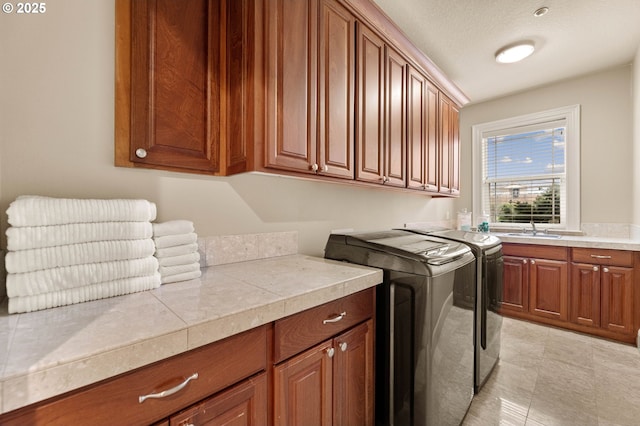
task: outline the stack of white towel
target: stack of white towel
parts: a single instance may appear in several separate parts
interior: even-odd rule
[[[194,231],[194,227],[192,221],[182,220],[175,220],[166,222],[153,224],[153,238],[156,248],[155,255],[158,260],[162,284],[188,280],[197,278],[201,276],[200,263],[200,255],[198,251],[197,235]]]
[[[83,302],[157,288],[161,285],[157,259],[153,256],[155,247],[152,237],[152,221],[156,216],[156,207],[154,203],[144,200],[115,199],[111,200],[64,199],[34,196],[21,196],[11,203],[7,211],[9,227],[6,232],[8,251],[5,258],[7,295],[9,299],[9,313],[26,312]]]

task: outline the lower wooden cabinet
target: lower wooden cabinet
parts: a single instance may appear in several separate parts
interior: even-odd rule
[[[511,312],[522,315],[535,316],[563,321],[568,319],[567,291],[568,283],[567,249],[563,247],[552,247],[525,245],[511,245],[505,244],[503,249],[504,255],[504,279],[502,312]]]
[[[374,391],[373,356],[375,290],[371,288],[204,346],[54,398],[1,415],[0,425],[64,425],[89,423],[93,425],[133,424],[141,425],[257,425],[281,424],[296,425],[372,425],[374,413],[373,401]]]
[[[637,330],[640,326],[640,290],[633,291],[640,283],[640,278],[635,270],[640,267],[640,253],[630,251],[515,244],[504,244],[504,278],[502,314],[570,329],[630,343],[635,343]]]
[[[275,399],[274,412],[274,425],[373,425],[373,321],[369,320],[351,330],[324,342],[274,367],[274,395]]]
[[[266,372],[249,379],[182,412],[173,416],[169,420],[169,426],[204,425],[260,426],[268,424],[267,406],[268,390]]]
[[[633,262],[633,253],[629,251],[585,249],[576,248],[572,250],[571,310],[571,321],[577,324],[623,335],[634,335],[633,300],[634,274]]]

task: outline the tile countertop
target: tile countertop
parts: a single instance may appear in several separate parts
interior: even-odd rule
[[[382,282],[382,270],[302,255],[284,256],[204,268],[201,279],[163,285],[155,290],[29,313],[8,315],[6,299],[0,308],[0,413],[4,413],[137,368],[371,287]]]
[[[559,246],[604,249],[628,250],[633,251],[640,251],[640,241],[623,238],[613,238],[589,236],[582,236],[564,235],[560,238],[556,238],[525,236],[512,236],[507,233],[491,232],[491,234],[499,238],[505,243],[514,243]]]

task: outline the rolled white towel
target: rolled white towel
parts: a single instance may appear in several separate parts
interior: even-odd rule
[[[173,220],[169,221],[160,223],[153,223],[153,233],[154,237],[158,237],[170,235],[175,235],[186,234],[194,232],[194,227],[193,222],[186,220]]]
[[[200,269],[200,263],[193,263],[189,264],[170,266],[160,266],[159,271],[162,277],[166,277],[170,276],[194,271]]]
[[[11,203],[7,211],[8,223],[12,226],[43,226],[76,223],[82,223],[132,221],[151,221],[155,220],[157,212],[155,203],[139,199],[76,199],[56,198],[37,196],[21,196]]]
[[[152,275],[143,277],[136,277],[99,283],[86,286],[62,290],[30,296],[21,296],[8,299],[8,309],[9,313],[15,313],[28,312],[61,306],[68,305],[111,297],[158,288],[161,284],[161,279],[160,274],[156,272]]]
[[[8,274],[6,279],[7,297],[30,296],[66,289],[85,286],[102,282],[107,282],[125,278],[152,275],[158,271],[158,263],[156,258],[150,255],[146,258],[74,265],[23,273]]]
[[[201,271],[199,268],[198,270],[184,273],[161,277],[162,284],[172,283],[176,282],[189,280],[199,278],[201,275]]]
[[[157,249],[158,248],[165,248],[193,243],[197,241],[197,234],[192,232],[193,233],[174,235],[170,235],[157,237],[153,237]]]
[[[9,227],[6,232],[7,238],[7,249],[13,251],[29,249],[50,247],[89,242],[112,240],[131,240],[152,238],[152,223],[141,222],[113,222],[79,223],[59,225],[18,227]]]
[[[198,252],[188,253],[188,254],[173,256],[161,257],[157,258],[160,266],[168,267],[169,266],[182,265],[194,263],[198,263],[200,260],[200,253]]]
[[[140,240],[119,240],[74,244],[63,246],[8,252],[5,259],[6,271],[10,273],[23,273],[59,267],[83,264],[121,260],[144,258],[153,255],[156,248],[151,238]]]
[[[183,255],[195,252],[197,252],[198,248],[198,243],[192,243],[188,244],[170,247],[156,249],[155,256],[159,258],[175,256]]]

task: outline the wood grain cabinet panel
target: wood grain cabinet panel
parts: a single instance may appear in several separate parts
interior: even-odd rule
[[[267,369],[267,327],[263,326],[133,371],[46,402],[14,412],[0,418],[0,425],[58,425],[83,424],[89,418],[92,425],[113,425],[115,420],[118,424],[149,424],[160,420],[248,377]],[[182,383],[196,372],[199,376],[191,380],[178,392],[164,398],[151,398],[140,402],[139,397],[170,389]]]
[[[424,190],[432,192],[438,192],[438,144],[437,126],[438,98],[438,90],[423,74],[410,65],[408,69],[407,110],[407,187],[411,189]]]
[[[568,269],[567,262],[563,261],[542,259],[530,259],[530,279],[529,283],[530,287],[529,310],[534,315],[546,317],[564,321],[568,320]]]
[[[640,253],[623,250],[600,249],[518,244],[503,244],[504,260],[504,280],[502,314],[543,323],[630,343],[635,343],[637,330],[640,326],[640,314],[637,309],[640,304],[640,292],[636,291],[640,278],[636,272],[640,264]]]
[[[528,259],[522,257],[510,256],[504,256],[503,285],[503,292],[501,308],[502,311],[527,312],[529,304],[528,300],[529,288],[529,268]]]
[[[220,164],[220,94],[218,87],[221,76],[220,49],[221,1],[189,0],[179,3],[169,0],[131,1],[131,126],[129,160],[140,164],[183,168],[209,172],[218,172]]]
[[[374,416],[373,395],[373,321],[369,320],[346,332],[322,343],[279,364],[274,367],[274,424],[279,426],[284,425],[331,425],[342,426],[373,425]]]
[[[629,251],[575,248],[572,250],[571,301],[571,321],[578,324],[594,328],[594,329],[623,336],[630,340],[635,334],[633,311],[634,305],[634,253]]]
[[[444,194],[459,195],[460,188],[459,171],[460,152],[459,129],[459,109],[450,99],[442,94],[439,99],[440,104],[439,113],[440,135],[439,180],[440,178],[439,192]]]
[[[268,424],[267,405],[268,394],[266,373],[262,373],[212,397],[169,418],[169,426],[204,425],[219,426],[260,426]]]

